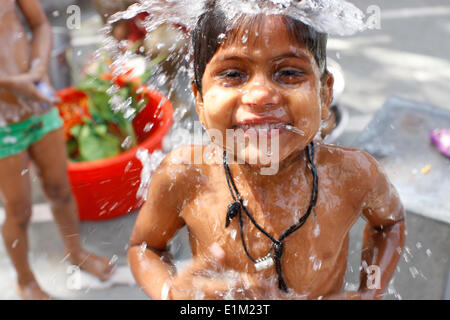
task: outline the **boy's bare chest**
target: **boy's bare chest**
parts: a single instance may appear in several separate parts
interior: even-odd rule
[[[277,239],[290,227],[298,222],[305,214],[310,204],[312,180],[305,176],[291,177],[282,182],[262,187],[251,185],[242,179],[234,179],[246,207],[250,218],[244,210],[232,220],[228,228],[225,227],[227,208],[233,200],[224,176],[219,174],[210,178],[195,198],[187,205],[183,211],[184,218],[189,227],[194,247],[198,243],[210,245],[215,242],[222,246],[226,254],[227,264],[242,270],[253,270],[252,262],[245,251],[242,242],[243,238],[250,255],[255,259],[264,257],[269,251],[273,242],[269,238],[266,233]],[[347,234],[349,228],[353,222],[350,217],[354,216],[346,203],[340,196],[339,189],[331,187],[325,180],[319,192],[319,199],[316,207],[303,226],[285,239],[285,251],[283,259],[318,270],[326,267],[327,261],[331,261],[337,257]],[[263,232],[252,222],[251,217],[265,231]]]

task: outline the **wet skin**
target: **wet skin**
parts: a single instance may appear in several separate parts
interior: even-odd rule
[[[32,211],[30,177],[27,170],[31,159],[41,180],[43,189],[50,203],[55,220],[63,239],[65,250],[70,262],[104,280],[109,279],[113,267],[106,258],[98,256],[84,250],[80,244],[77,209],[68,179],[66,166],[67,160],[63,130],[59,129],[51,132],[21,153],[0,159],[0,199],[5,209],[6,217],[2,227],[2,235],[5,246],[17,273],[17,291],[22,299],[48,299],[53,298],[40,288],[31,269],[28,259],[28,238],[27,231]],[[47,80],[47,70],[51,47],[51,31],[50,26],[37,0],[24,0],[18,1],[4,0],[0,9],[0,41],[2,45],[0,49],[0,116],[9,123],[23,120],[33,115],[41,114],[47,111],[40,108],[39,101],[54,102],[54,100],[43,97],[36,90],[33,83],[42,80]],[[29,43],[16,12],[16,3],[22,12],[33,33],[33,40]]]
[[[55,101],[45,97],[35,89],[34,83],[43,80],[48,82],[47,71],[52,39],[49,25],[41,22],[40,11],[32,12],[36,5],[33,0],[29,3],[22,1],[7,0],[2,3],[0,13],[2,24],[0,31],[0,37],[2,44],[0,51],[0,110],[2,119],[9,123],[20,122],[36,114],[45,112],[39,107],[39,101],[51,103]],[[29,43],[25,30],[16,13],[16,2],[21,8],[33,34],[33,40]]]
[[[169,154],[152,177],[148,198],[138,217],[130,240],[129,261],[135,278],[149,296],[155,299],[220,299],[224,297],[239,299],[369,299],[380,298],[392,276],[404,245],[404,212],[397,193],[373,158],[366,153],[358,150],[328,145],[316,140],[314,162],[319,176],[319,194],[315,211],[303,226],[285,240],[282,261],[283,276],[290,290],[287,295],[278,290],[275,266],[258,272],[245,253],[241,242],[238,218],[225,228],[225,211],[232,200],[226,181],[222,160],[222,147],[214,148],[196,146],[182,147]],[[248,209],[258,223],[276,239],[306,212],[311,197],[312,177],[304,150],[319,130],[320,121],[326,119],[332,94],[332,78],[328,75],[323,80],[314,59],[304,45],[291,40],[278,16],[266,17],[263,31],[256,40],[250,38],[246,44],[235,41],[225,42],[207,65],[202,81],[202,94],[194,87],[199,117],[206,129],[224,130],[273,122],[295,126],[302,134],[286,130],[280,131],[279,170],[275,175],[260,175],[260,164],[252,165],[247,161],[249,152],[258,152],[254,146],[247,145],[244,153],[236,153],[234,157],[246,160],[246,164],[230,163],[230,169],[242,197],[248,201]],[[367,221],[363,242],[362,258],[369,265],[377,265],[380,269],[381,278],[379,289],[367,289],[366,272],[362,271],[360,290],[356,292],[342,292],[347,260],[349,230],[361,214]],[[184,225],[188,226],[193,257],[192,265],[182,272],[176,274],[167,261],[161,259],[171,238]],[[244,216],[244,238],[251,255],[256,258],[265,257],[272,243]],[[218,164],[195,164],[192,157],[198,151]]]

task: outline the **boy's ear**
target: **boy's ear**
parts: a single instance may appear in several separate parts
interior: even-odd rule
[[[333,99],[333,89],[334,79],[333,75],[329,72],[327,71],[322,80],[321,97],[321,112],[322,112],[321,116],[322,120],[328,119],[330,107]]]
[[[192,81],[192,90],[194,95],[195,101],[195,108],[197,113],[199,117],[199,119],[203,124],[203,100],[202,96],[195,83],[195,81]]]

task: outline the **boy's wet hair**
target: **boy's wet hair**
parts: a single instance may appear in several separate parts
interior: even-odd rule
[[[235,17],[230,21],[220,6],[216,5],[216,0],[207,1],[204,13],[200,16],[192,34],[192,44],[194,52],[194,82],[201,95],[202,91],[201,81],[207,65],[223,42],[231,42],[236,39],[240,39],[250,30],[257,30],[257,32],[263,28],[265,19],[265,14],[253,15],[248,15],[242,14]],[[284,15],[282,18],[290,36],[293,40],[305,45],[312,54],[318,66],[322,77],[326,72],[326,56],[327,34],[318,32],[313,28],[300,21]],[[235,31],[230,33],[231,30]]]

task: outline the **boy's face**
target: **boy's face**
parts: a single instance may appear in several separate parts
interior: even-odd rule
[[[333,79],[331,75],[326,75],[322,85],[320,72],[313,56],[307,48],[290,37],[283,22],[279,16],[266,16],[263,31],[255,38],[255,31],[249,30],[248,39],[239,37],[234,41],[221,46],[207,65],[202,80],[202,95],[194,88],[197,104],[196,108],[201,121],[207,130],[213,129],[219,130],[225,138],[227,129],[242,129],[248,140],[256,137],[267,136],[269,148],[278,142],[278,156],[271,161],[281,162],[295,152],[304,149],[312,140],[320,128],[321,121],[327,117],[332,97]],[[249,163],[250,154],[261,154],[261,146],[254,143],[245,143],[245,148],[234,148],[237,157]]]

